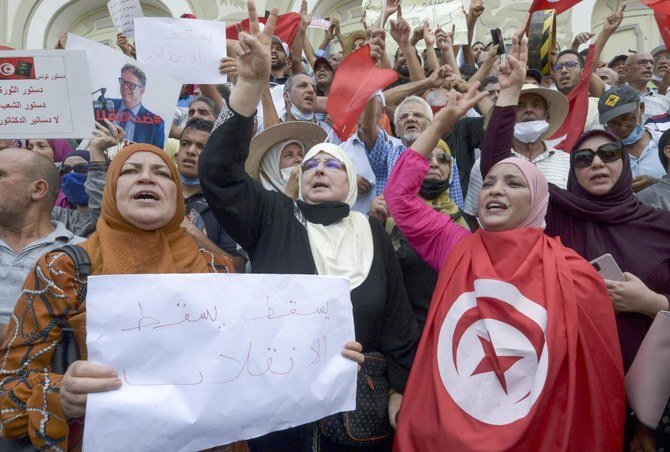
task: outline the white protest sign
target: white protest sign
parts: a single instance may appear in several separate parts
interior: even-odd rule
[[[467,44],[467,25],[466,18],[461,0],[403,0],[402,5],[402,16],[409,24],[412,30],[422,24],[425,19],[429,22],[431,29],[440,28],[447,32],[451,32],[453,27],[455,27],[454,44],[459,45]],[[363,0],[362,4],[362,8],[366,15],[366,22],[373,23],[381,15],[382,4],[380,0]],[[391,19],[396,19],[393,15]]]
[[[141,17],[144,15],[141,7],[140,0],[110,0],[107,4],[108,9],[112,18],[114,25],[118,32],[122,33],[128,37],[132,37],[134,34],[134,18]]]
[[[193,19],[165,18],[139,18],[135,20],[135,43],[138,61],[145,65],[167,73],[175,79],[185,83],[218,84],[227,82],[227,76],[219,73],[218,68],[220,59],[226,56],[226,29],[225,22]]]
[[[203,274],[162,274],[158,275],[117,275],[89,277],[87,299],[87,347],[89,360],[115,369],[123,383],[120,390],[88,395],[84,434],[84,449],[91,451],[124,450],[199,450],[258,436],[320,419],[330,414],[355,409],[357,363],[340,356],[343,345],[355,337],[348,281],[341,278],[307,275]]]
[[[94,128],[92,106],[89,100],[91,91],[85,52],[79,51],[49,50],[0,51],[0,138],[11,139],[40,138],[89,138]]]
[[[86,50],[92,90],[86,99],[94,105],[93,113],[96,120],[101,121],[106,118],[125,129],[127,140],[138,143],[149,143],[163,149],[173,119],[181,84],[157,70],[145,66],[117,50],[89,39],[69,33],[65,49]],[[143,75],[143,81],[137,74]]]
[[[331,21],[330,20],[318,17],[313,17],[308,28],[315,28],[319,29],[328,30],[329,29],[331,25]]]

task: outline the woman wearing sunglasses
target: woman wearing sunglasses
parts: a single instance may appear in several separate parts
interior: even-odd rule
[[[563,244],[573,249],[589,262],[609,252],[624,273],[625,281],[605,281],[616,317],[625,372],[630,367],[641,342],[657,312],[669,309],[670,283],[670,212],[642,205],[632,191],[632,175],[629,158],[618,138],[606,131],[594,130],[581,135],[571,151],[571,163],[567,191],[549,184],[550,200],[546,218],[548,235],[560,237]],[[487,129],[482,158],[482,173],[497,162],[509,156],[519,87],[509,82],[504,88]]]
[[[228,107],[224,107],[199,161],[201,185],[210,207],[231,236],[250,254],[253,273],[296,274],[313,274],[344,277],[349,281],[355,331],[356,349],[366,352],[380,352],[386,356],[388,364],[387,376],[392,393],[388,406],[388,420],[393,425],[414,353],[417,337],[416,323],[402,283],[402,275],[389,238],[380,223],[350,209],[357,198],[356,169],[348,154],[337,146],[327,143],[316,144],[306,153],[299,170],[299,194],[296,202],[279,192],[266,190],[260,182],[249,176],[245,170],[253,128],[253,117],[270,74],[270,45],[272,28],[270,19],[262,32],[257,32],[258,39],[241,33],[237,61],[239,80],[231,94]],[[346,446],[338,444],[323,433],[317,422],[269,434],[249,441],[252,451],[275,451],[349,450]],[[363,450],[391,450],[391,439],[390,435],[383,441]],[[361,353],[349,356],[362,363]]]
[[[503,159],[487,168],[478,201],[480,228],[473,234],[454,223],[452,219],[426,206],[416,195],[429,165],[426,159],[439,139],[486,93],[478,93],[476,82],[464,96],[455,95],[396,164],[384,193],[394,219],[416,251],[440,273],[399,414],[396,451],[466,450],[599,451],[620,450],[623,432],[624,389],[622,368],[613,311],[602,279],[586,261],[556,239],[543,234],[550,192],[545,177],[534,164],[516,157]],[[518,80],[520,89],[525,79],[525,63],[518,62],[520,47],[517,41],[501,67],[500,82],[502,87]],[[501,138],[493,115],[486,132],[482,155]],[[518,96],[510,108],[509,139],[504,145],[511,150]],[[509,75],[508,65],[521,70]]]

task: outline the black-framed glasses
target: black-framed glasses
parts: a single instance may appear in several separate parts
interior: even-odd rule
[[[126,87],[133,91],[137,88],[142,88],[143,86],[144,85],[139,85],[132,82],[126,80],[120,77],[119,79],[118,77],[118,81],[121,87]]]
[[[82,174],[87,174],[89,170],[88,163],[79,163],[74,165],[62,164],[58,167],[60,176],[67,174],[71,172]]]
[[[579,66],[581,68],[581,64],[577,62],[572,61],[568,61],[564,63],[559,63],[555,64],[553,68],[554,72],[559,72],[563,70],[563,68],[565,68],[570,71],[574,69]]]
[[[446,164],[450,164],[452,162],[452,158],[450,155],[443,151],[437,151],[439,152],[434,152],[429,155],[428,160],[431,161],[434,157],[438,163]]]
[[[571,161],[574,168],[588,168],[591,164],[597,154],[601,161],[606,163],[613,162],[622,158],[623,148],[622,144],[618,142],[609,142],[611,143],[606,143],[598,147],[595,151],[588,148],[580,149],[572,152],[571,157]]]
[[[323,158],[318,158],[314,157],[302,163],[301,166],[303,173],[308,172],[306,171],[316,170],[321,163],[323,163],[326,170],[346,170],[345,164],[341,161],[335,157]]]

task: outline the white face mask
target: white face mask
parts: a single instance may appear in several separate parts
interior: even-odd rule
[[[288,181],[294,167],[288,167],[280,170],[281,174],[282,174],[282,178],[284,181]]]
[[[290,111],[292,115],[296,120],[301,121],[309,121],[313,120],[314,116],[314,113],[304,113],[298,109],[295,105],[291,105]]]
[[[540,137],[549,127],[549,123],[544,120],[538,120],[534,121],[515,123],[514,138],[522,142],[527,144],[536,142]]]

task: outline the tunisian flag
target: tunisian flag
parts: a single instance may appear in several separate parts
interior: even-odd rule
[[[523,451],[614,451],[622,449],[625,406],[622,363],[613,309],[602,279],[586,261],[537,227],[499,232],[478,231],[458,244],[446,260],[439,277],[423,334],[403,397],[394,451],[518,450]]]
[[[366,45],[348,55],[339,66],[335,74],[327,100],[326,110],[333,122],[333,128],[340,139],[344,141],[350,137],[356,129],[358,119],[367,103],[375,92],[386,87],[398,79],[398,74],[390,69],[381,69],[376,67],[370,55],[370,45]]]
[[[556,16],[571,8],[582,0],[534,0],[529,10],[530,14],[534,13],[536,11],[541,10],[556,9]]]
[[[594,45],[590,45],[588,51],[581,77],[578,83],[567,96],[569,103],[569,112],[567,117],[560,128],[554,133],[550,139],[558,139],[565,136],[564,140],[553,147],[570,153],[574,145],[583,132],[588,112],[590,80],[592,73],[592,66],[594,58]]]
[[[276,22],[274,33],[277,36],[291,48],[296,34],[300,25],[300,14],[296,12],[290,12],[290,13],[279,15]],[[237,40],[238,38],[238,30],[241,26],[242,31],[249,33],[249,19],[245,19],[244,21],[226,27],[226,38]],[[265,24],[268,18],[259,18],[259,22]]]

